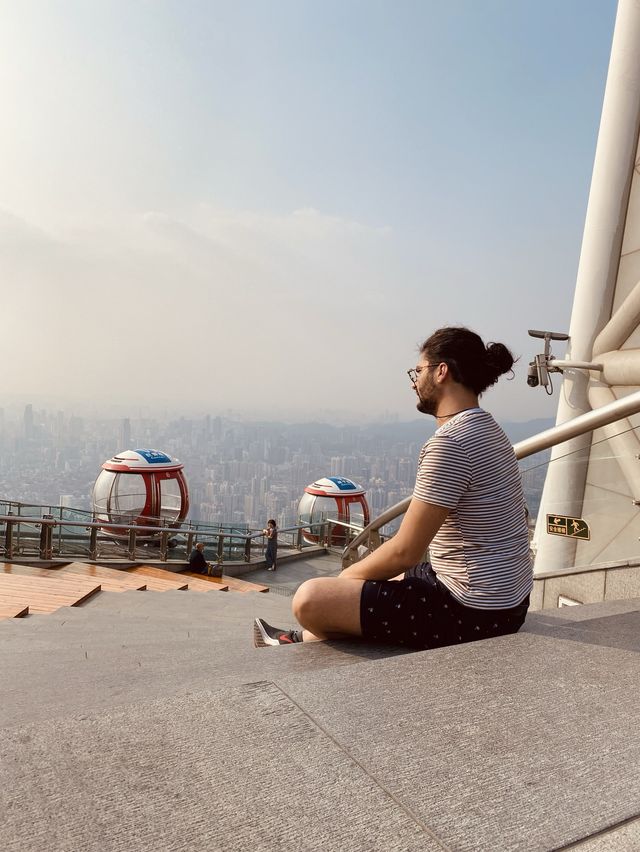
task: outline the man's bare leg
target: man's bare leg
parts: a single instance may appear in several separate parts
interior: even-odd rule
[[[296,592],[292,604],[293,614],[304,629],[303,634],[303,642],[343,638],[362,635],[360,620],[360,600],[364,579],[330,577],[328,578],[314,578],[303,583]]]

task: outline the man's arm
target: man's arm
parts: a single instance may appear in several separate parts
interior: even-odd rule
[[[449,513],[449,509],[414,498],[411,502],[397,533],[364,559],[350,566],[341,573],[340,577],[374,580],[384,580],[392,578],[418,563],[422,558],[425,551]]]

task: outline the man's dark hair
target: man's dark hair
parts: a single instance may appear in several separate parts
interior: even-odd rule
[[[465,327],[444,327],[434,332],[420,347],[420,353],[431,363],[445,362],[448,366],[453,379],[457,382],[469,388],[479,395],[496,382],[500,376],[512,370],[514,359],[508,348],[500,343],[489,342],[486,347],[479,335]]]
[[[275,527],[277,526],[276,520],[274,519],[269,519],[267,522],[267,524],[272,526]]]

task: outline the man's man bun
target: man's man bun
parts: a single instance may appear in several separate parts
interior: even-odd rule
[[[493,379],[490,384],[495,383],[500,376],[511,371],[514,363],[514,359],[510,351],[501,343],[490,342],[486,348],[486,363],[488,368],[488,372],[493,375]]]
[[[512,369],[515,360],[505,344],[492,342],[486,346],[479,335],[469,329],[462,327],[443,327],[432,334],[420,347],[420,352],[432,363],[446,362],[452,377],[457,382],[464,385],[479,395],[490,386],[496,383],[499,377]]]

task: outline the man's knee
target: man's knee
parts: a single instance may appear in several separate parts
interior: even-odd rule
[[[292,609],[294,617],[302,624],[316,609],[321,599],[320,589],[322,585],[322,578],[314,578],[304,582],[298,589],[295,594],[292,603]]]

